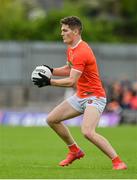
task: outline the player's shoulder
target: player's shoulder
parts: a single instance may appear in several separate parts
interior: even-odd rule
[[[77,53],[83,54],[87,54],[91,53],[92,49],[91,48],[88,44],[87,42],[83,41],[82,40],[77,49]]]
[[[79,48],[80,50],[91,51],[91,48],[87,42],[83,41],[81,41],[80,45],[79,43]]]
[[[90,48],[90,47],[88,43],[86,41],[82,40],[80,44],[81,46],[86,48]]]

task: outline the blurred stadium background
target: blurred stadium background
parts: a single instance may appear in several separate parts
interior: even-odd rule
[[[34,87],[30,79],[31,73],[35,66],[42,64],[46,64],[53,67],[58,67],[64,65],[66,61],[65,50],[65,45],[61,42],[59,20],[63,17],[69,15],[77,15],[82,19],[84,27],[83,35],[83,39],[89,42],[95,53],[99,67],[102,80],[108,96],[108,103],[105,112],[102,117],[100,125],[105,126],[110,125],[116,125],[120,123],[128,123],[137,124],[137,14],[136,10],[137,4],[137,0],[131,0],[130,2],[127,0],[85,0],[87,1],[77,0],[74,1],[70,0],[29,0],[31,1],[23,0],[0,0],[0,71],[0,124],[25,125],[43,125],[43,118],[49,111],[66,97],[73,93],[73,89],[58,88],[48,87],[41,89]],[[72,125],[77,125],[79,122],[79,118],[72,121]]]

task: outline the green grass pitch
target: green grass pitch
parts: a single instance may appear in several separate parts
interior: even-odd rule
[[[18,127],[0,126],[0,179],[8,178],[21,179],[31,178],[34,179],[137,179],[137,126],[122,126],[110,128],[98,128],[97,131],[103,135],[108,138],[108,139],[116,149],[128,166],[128,170],[119,171],[115,171],[111,169],[111,161],[99,150],[93,145],[84,138],[80,131],[80,127],[71,127],[70,130],[74,136],[76,140],[83,150],[85,151],[86,155],[83,159],[75,161],[72,165],[63,168],[58,166],[58,162],[64,158],[67,152],[67,149],[63,141],[61,141],[57,135],[48,127]]]

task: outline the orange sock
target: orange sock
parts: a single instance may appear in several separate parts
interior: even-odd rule
[[[68,145],[68,147],[71,152],[78,152],[80,149],[75,143],[71,145]]]
[[[116,156],[113,160],[112,158],[112,162],[113,164],[122,162],[122,161],[118,155],[117,158]]]

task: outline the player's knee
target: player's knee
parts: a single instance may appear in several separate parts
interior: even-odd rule
[[[54,118],[51,116],[47,116],[46,121],[49,126],[52,126],[55,122]]]
[[[49,126],[51,122],[49,118],[47,117],[45,121],[46,121]]]
[[[82,133],[86,139],[90,139],[90,140],[94,139],[95,135],[95,131],[88,128],[82,128]]]
[[[90,130],[86,128],[82,128],[82,131],[81,129],[83,136],[84,134],[84,137],[88,139],[90,136]]]

